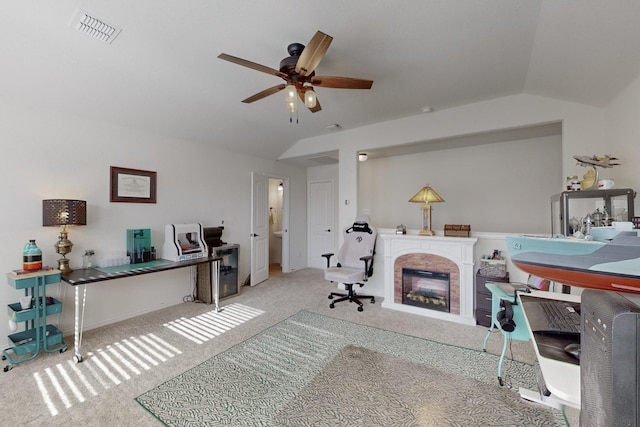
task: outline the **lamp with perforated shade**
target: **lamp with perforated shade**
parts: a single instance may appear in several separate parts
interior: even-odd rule
[[[431,230],[432,222],[432,208],[430,203],[444,202],[440,195],[427,184],[410,199],[409,202],[418,203],[422,203],[421,210],[422,212],[423,228],[419,233],[419,235],[432,236],[436,234]]]
[[[69,265],[69,261],[66,257],[66,254],[70,253],[73,245],[73,243],[67,239],[68,233],[67,226],[80,225],[86,225],[86,201],[80,200],[58,199],[43,200],[43,226],[61,226],[59,239],[54,246],[56,252],[63,256],[58,261],[58,269],[64,274],[70,273],[72,270]]]

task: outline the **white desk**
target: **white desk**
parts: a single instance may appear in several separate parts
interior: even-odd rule
[[[538,348],[535,334],[531,333],[531,336],[539,365],[546,384],[547,389],[551,392],[551,396],[542,396],[529,390],[520,389],[520,394],[524,399],[535,401],[559,408],[562,404],[580,409],[580,366],[550,358],[541,355]],[[534,297],[568,301],[573,302],[580,302],[580,297],[576,295],[538,291],[532,291],[531,293],[519,294],[517,298],[526,297]],[[531,330],[526,314],[526,311],[523,306],[524,317],[527,324],[527,328]]]

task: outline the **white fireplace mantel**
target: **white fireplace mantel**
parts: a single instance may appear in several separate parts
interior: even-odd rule
[[[474,312],[474,254],[473,250],[477,238],[411,235],[381,234],[384,244],[384,263],[385,267],[384,290],[384,300],[381,305],[383,307],[420,315],[471,325],[475,325]],[[449,313],[396,303],[394,299],[394,266],[397,258],[407,254],[432,254],[449,259],[457,265],[460,275],[460,314]]]

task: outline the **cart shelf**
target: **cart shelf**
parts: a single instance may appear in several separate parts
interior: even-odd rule
[[[17,323],[24,323],[24,330],[9,335],[8,340],[11,347],[2,351],[2,359],[10,362],[3,370],[7,373],[14,365],[26,362],[38,356],[41,351],[48,352],[66,352],[67,346],[63,339],[61,331],[55,326],[47,324],[47,316],[58,314],[62,311],[62,302],[54,298],[46,296],[46,288],[47,284],[59,283],[61,279],[61,274],[59,270],[46,270],[31,273],[19,274],[13,272],[7,273],[8,284],[16,289],[24,289],[25,297],[31,297],[31,308],[23,309],[20,303],[14,303],[7,306],[9,317]]]

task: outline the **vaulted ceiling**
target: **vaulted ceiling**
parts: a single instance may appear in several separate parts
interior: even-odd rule
[[[112,0],[0,1],[0,101],[89,118],[274,159],[300,139],[335,131],[326,127],[338,123],[343,130],[421,113],[421,107],[429,106],[437,110],[512,94],[527,93],[603,107],[640,74],[640,2],[629,0],[423,0],[325,0],[316,2],[247,0],[227,1]],[[371,90],[316,89],[323,110],[313,114],[301,107],[297,123],[290,123],[282,92],[246,105],[241,100],[283,81],[276,77],[218,59],[222,52],[277,69],[291,42],[307,43],[318,29],[335,39],[315,72],[319,75],[358,77],[375,81]],[[78,8],[122,31],[110,44],[79,32],[71,23]]]

